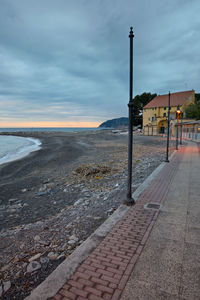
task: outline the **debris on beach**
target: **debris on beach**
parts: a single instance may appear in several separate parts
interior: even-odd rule
[[[114,172],[116,172],[116,170],[111,168],[110,166],[103,164],[86,164],[88,165],[83,165],[77,168],[73,171],[72,170],[71,176],[76,177],[77,177],[81,176],[81,178],[85,177],[89,178],[93,178],[100,177],[98,178],[104,177],[107,175],[109,175]]]

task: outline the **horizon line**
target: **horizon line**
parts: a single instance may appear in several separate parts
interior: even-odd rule
[[[0,128],[94,128],[98,127],[101,123],[102,122],[89,122],[85,121],[77,122],[51,122],[40,121],[36,122],[4,122],[0,123]]]

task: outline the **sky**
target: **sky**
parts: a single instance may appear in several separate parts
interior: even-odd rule
[[[129,37],[130,26],[134,26],[134,57],[133,96],[146,92],[163,94],[194,89],[196,93],[200,91],[199,81],[200,75],[199,53],[200,49],[200,0],[194,0],[59,0],[0,0],[0,127],[95,127],[105,120],[121,117],[128,116],[129,86]]]

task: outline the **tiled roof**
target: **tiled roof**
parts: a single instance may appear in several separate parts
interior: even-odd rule
[[[188,91],[173,93],[171,93],[170,98],[170,106],[172,106],[183,105],[185,102],[190,100],[190,98],[194,92],[194,90],[190,91]],[[157,96],[145,106],[144,105],[144,109],[146,108],[163,107],[168,106],[168,94],[164,95],[161,95]]]

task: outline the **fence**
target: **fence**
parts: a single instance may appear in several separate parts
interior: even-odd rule
[[[194,121],[185,123],[182,124],[182,137],[185,139],[191,140],[199,142],[200,140],[200,120],[196,120],[198,121]]]

